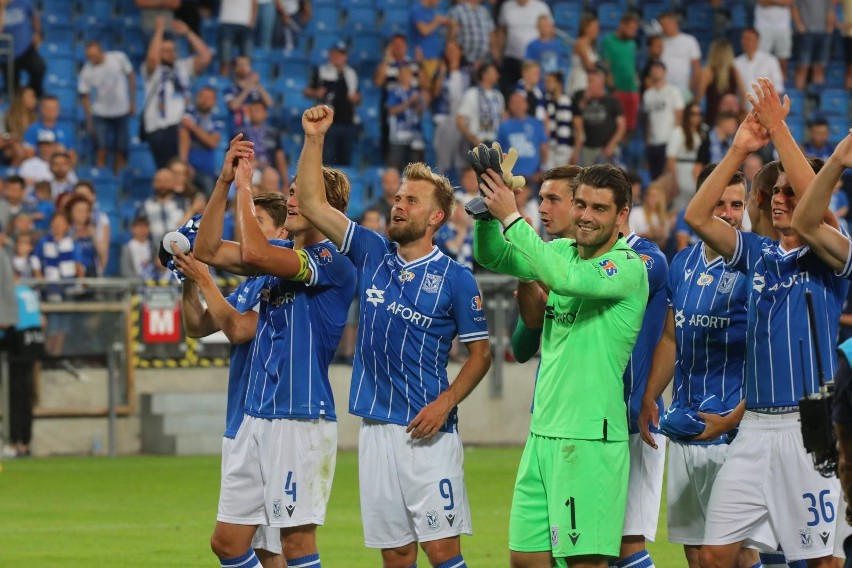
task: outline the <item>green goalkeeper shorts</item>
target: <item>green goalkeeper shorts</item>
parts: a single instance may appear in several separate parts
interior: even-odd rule
[[[554,558],[584,555],[619,556],[626,505],[629,465],[628,443],[624,441],[581,440],[542,437],[531,433],[525,445],[516,480],[510,517],[509,550],[520,552],[536,552],[551,551]]]

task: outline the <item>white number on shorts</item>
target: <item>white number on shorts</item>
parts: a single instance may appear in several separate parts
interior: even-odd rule
[[[439,489],[441,496],[445,499],[449,501],[448,505],[444,505],[444,510],[449,511],[454,509],[454,498],[452,486],[450,480],[446,478],[439,481]]]
[[[820,522],[820,513],[824,523],[832,523],[835,517],[835,511],[834,506],[830,501],[826,501],[826,497],[830,494],[830,490],[822,490],[819,494],[819,511],[816,507],[817,503],[817,498],[811,493],[802,494],[802,498],[810,501],[810,505],[808,506],[808,510],[814,518],[806,524],[809,526],[817,526]]]

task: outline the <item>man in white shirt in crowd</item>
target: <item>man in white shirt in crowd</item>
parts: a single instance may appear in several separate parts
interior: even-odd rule
[[[666,67],[668,82],[681,90],[685,103],[692,100],[698,84],[701,56],[701,48],[694,36],[681,32],[679,28],[679,15],[674,11],[667,11],[659,16],[659,22],[663,32],[664,42],[662,60]]]
[[[543,15],[553,18],[551,11],[548,5],[541,0],[508,0],[502,6],[499,11],[497,34],[497,46],[502,54],[501,83],[504,94],[509,94],[521,76],[521,67],[526,55],[526,50],[529,43],[538,38],[538,19]]]
[[[497,133],[505,110],[505,100],[500,91],[495,88],[500,77],[496,67],[493,63],[483,63],[477,71],[477,86],[469,88],[464,94],[457,114],[455,118],[457,126],[463,137],[472,147],[484,142],[489,145],[496,140]]]
[[[104,51],[97,39],[86,43],[86,63],[78,76],[78,90],[84,111],[87,131],[93,136],[96,148],[95,165],[100,168],[105,168],[109,152],[113,153],[113,170],[117,173],[125,166],[127,157],[129,117],[135,114],[136,77],[131,64],[126,55],[120,51]]]
[[[793,0],[757,0],[754,11],[754,27],[760,34],[764,50],[778,58],[782,71],[783,76],[787,77],[787,63],[792,53],[793,38],[792,29],[792,10]]]
[[[253,43],[254,28],[257,15],[257,0],[228,0],[220,3],[219,20],[219,45],[220,75],[228,76],[230,65],[237,54],[244,56],[250,56]]]
[[[650,73],[650,87],[644,91],[642,105],[647,118],[646,137],[646,155],[651,179],[656,179],[663,173],[666,163],[666,148],[672,132],[681,122],[684,106],[683,98],[678,88],[666,82],[666,68],[664,63],[660,61],[651,62]]]
[[[735,65],[740,74],[744,84],[748,90],[751,84],[761,77],[767,77],[774,85],[779,94],[784,92],[784,76],[779,61],[775,56],[760,49],[761,41],[760,32],[754,28],[745,28],[741,33],[741,46],[744,52],[735,58]],[[747,108],[751,109],[751,104],[746,101]]]

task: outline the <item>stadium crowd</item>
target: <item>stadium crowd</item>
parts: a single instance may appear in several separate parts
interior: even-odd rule
[[[729,463],[749,462],[747,444],[778,443],[765,467],[787,467],[769,497],[745,483],[748,500],[726,489],[695,495],[702,522],[669,520],[691,566],[762,565],[740,545],[782,546],[789,562],[828,558],[839,485],[816,478],[789,424],[755,424],[787,415],[805,392],[771,368],[807,364],[791,343],[807,328],[803,298],[759,304],[765,293],[806,281],[829,291],[816,299],[827,371],[835,371],[834,339],[852,320],[841,311],[852,266],[845,219],[849,207],[844,172],[852,67],[852,4],[833,0],[666,2],[503,1],[319,2],[274,0],[87,2],[0,0],[0,29],[12,38],[13,59],[0,156],[6,169],[0,206],[0,269],[5,307],[15,304],[18,278],[36,278],[52,283],[118,275],[155,281],[171,280],[174,269],[190,279],[183,290],[197,336],[222,328],[235,345],[255,341],[249,363],[251,388],[223,459],[222,497],[213,547],[223,566],[258,565],[253,548],[274,551],[276,538],[252,542],[257,523],[279,528],[289,565],[320,566],[314,531],[326,512],[322,497],[299,510],[297,526],[282,520],[281,501],[296,503],[294,475],[311,480],[334,460],[330,433],[320,432],[322,452],[274,482],[251,478],[253,502],[231,484],[259,463],[282,475],[298,459],[282,451],[281,440],[303,435],[292,419],[334,418],[320,390],[337,343],[316,349],[304,414],[280,414],[283,401],[294,401],[292,359],[288,394],[264,365],[273,357],[288,361],[275,342],[299,334],[295,320],[276,330],[283,305],[315,315],[323,338],[345,337],[340,356],[353,358],[357,320],[387,318],[388,337],[422,334],[419,360],[401,362],[405,377],[423,373],[423,351],[434,352],[436,389],[404,404],[375,409],[383,387],[359,383],[349,409],[367,420],[362,430],[362,465],[382,462],[411,436],[441,440],[429,452],[440,500],[400,468],[400,496],[383,494],[379,475],[361,483],[366,545],[381,549],[385,566],[410,567],[419,540],[434,567],[465,567],[457,537],[471,529],[455,437],[455,408],[483,377],[491,363],[481,299],[470,273],[489,270],[519,277],[520,329],[545,320],[533,425],[516,490],[510,539],[513,567],[550,566],[554,557],[599,567],[602,557],[620,557],[618,566],[653,567],[644,543],[654,538],[662,480],[661,451],[637,459],[658,448],[648,422],[688,449],[681,461],[688,477],[719,457],[689,444],[728,447],[728,431],[746,414]],[[760,285],[740,303],[752,344],[744,352],[745,384],[717,396],[680,400],[694,370],[684,371],[683,299],[670,275],[648,292],[671,301],[667,317],[648,318],[643,303],[655,261],[636,246],[660,252],[700,288],[713,284],[730,297],[746,281],[714,261],[721,256]],[[583,337],[591,344],[618,328],[613,358],[574,371],[577,381],[606,374],[609,396],[554,419],[559,394],[575,398],[592,391],[550,390],[566,357],[548,320],[579,322],[578,297],[616,305],[626,316],[596,322],[601,331]],[[623,492],[590,513],[570,497],[556,524],[539,534],[550,470],[567,475],[545,457],[569,451],[544,439],[571,440],[570,452],[603,458],[607,471],[569,470],[586,484],[626,485],[636,467],[650,469],[650,510],[632,501],[644,486]],[[417,277],[448,318],[431,331],[414,330],[423,313],[406,307],[375,309]],[[231,299],[232,321],[220,323],[203,275],[194,257],[225,273],[254,274]],[[165,235],[204,212],[191,257],[176,249],[172,267],[159,264],[157,248]],[[510,174],[524,176],[522,186],[469,160],[468,149],[495,142],[512,151]],[[366,367],[363,350],[387,357],[388,339],[375,340],[361,329],[354,375],[371,372],[395,385],[392,370]],[[678,368],[654,383],[649,376],[654,347],[665,333]],[[571,208],[593,211],[573,228],[563,227],[556,184],[573,179]],[[457,334],[468,349],[460,375],[451,384],[438,363]],[[815,522],[785,526],[774,502],[797,505],[803,489]],[[659,393],[673,374],[684,423],[660,415]],[[602,419],[603,445],[585,444],[601,425],[580,415],[621,409],[626,395],[630,422]],[[778,317],[787,310],[787,351],[753,321]],[[584,527],[625,514],[637,522],[589,531],[579,549],[575,513]],[[481,194],[491,217],[472,220],[462,207]],[[261,440],[257,456],[235,460],[250,430]],[[428,215],[412,182],[428,187],[441,207]],[[602,258],[586,281],[561,269]],[[643,313],[656,327],[638,363]],[[46,286],[42,301],[67,300],[68,287]],[[719,466],[720,486],[729,487],[740,471]],[[343,315],[357,287],[362,304],[353,306],[347,334]],[[417,235],[399,226],[420,219],[430,230]],[[415,512],[397,506],[411,499],[431,502]],[[376,260],[398,245],[398,264]],[[746,512],[726,524],[724,505]],[[572,233],[578,246],[546,243]],[[610,200],[600,202],[590,188],[611,190]],[[262,294],[266,292],[259,315],[248,304]],[[677,255],[692,244],[699,260]],[[442,263],[443,276],[428,272],[430,262]],[[8,309],[0,326],[19,324]],[[289,212],[289,241],[279,241]],[[264,511],[271,484],[276,503]],[[447,525],[436,515],[444,499]],[[299,340],[319,334],[308,325]],[[810,393],[818,389],[809,363]],[[763,557],[765,567],[787,562]],[[393,455],[394,467],[412,466]],[[776,274],[755,271],[770,263]],[[358,399],[363,385],[373,399]]]

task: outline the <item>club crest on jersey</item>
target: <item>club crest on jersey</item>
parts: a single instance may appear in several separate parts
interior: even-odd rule
[[[481,296],[477,295],[478,296],[474,296],[471,300],[471,309],[474,311],[481,311],[482,309],[482,301]]]
[[[813,549],[813,543],[812,536],[810,528],[805,528],[803,529],[799,529],[800,537],[800,544],[803,549]]]
[[[429,293],[437,293],[440,289],[443,278],[442,276],[434,274],[426,274],[421,288],[424,292]]]
[[[333,259],[333,255],[330,250],[326,248],[322,248],[322,249],[314,253],[315,257],[320,265],[323,265],[331,263]]]
[[[717,290],[721,293],[730,293],[732,290],[738,274],[731,272],[724,272],[721,279]]]
[[[640,253],[640,258],[644,263],[646,267],[646,269],[650,269],[649,270],[653,267],[654,261],[652,257],[647,255],[641,254]]]
[[[696,283],[700,286],[707,286],[711,284],[714,280],[713,276],[702,271]]]
[[[406,270],[402,270],[398,275],[398,279],[403,283],[409,282],[413,280],[415,276],[413,272]]]
[[[617,274],[618,269],[614,262],[610,259],[606,259],[599,262],[599,265],[607,276],[611,277]]]
[[[439,517],[437,511],[433,510],[426,511],[426,517],[427,525],[430,530],[438,530],[440,527],[440,522]]]

